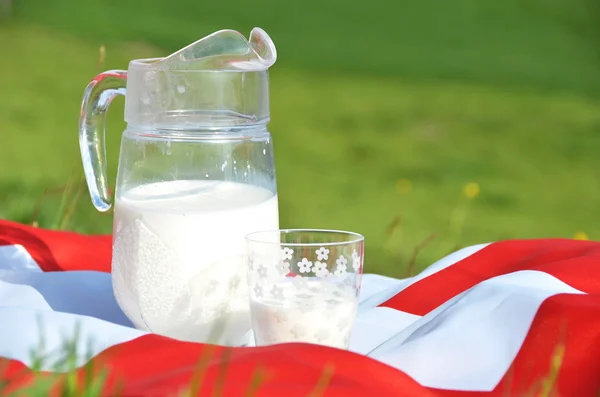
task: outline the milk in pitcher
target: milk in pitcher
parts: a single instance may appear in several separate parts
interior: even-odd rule
[[[244,337],[250,329],[246,274],[247,270],[245,236],[254,231],[278,228],[278,198],[269,190],[256,186],[226,181],[200,181],[178,180],[141,185],[118,194],[115,203],[114,242],[112,269],[114,291],[118,303],[137,328],[187,341],[199,341],[229,345],[242,345],[247,342]]]

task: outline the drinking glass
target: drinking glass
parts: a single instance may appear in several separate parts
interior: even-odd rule
[[[247,236],[248,262],[248,280],[250,303],[251,322],[257,346],[293,342],[301,342],[325,345],[348,350],[351,332],[356,316],[364,256],[364,237],[360,234],[343,231],[307,229],[257,231]]]

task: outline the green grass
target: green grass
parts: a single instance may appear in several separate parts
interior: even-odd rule
[[[600,160],[600,38],[594,1],[459,1],[385,2],[377,0],[360,9],[340,1],[289,3],[262,0],[243,7],[232,7],[231,2],[205,3],[181,1],[181,8],[162,1],[98,1],[88,4],[67,0],[57,2],[16,0],[12,21],[0,21],[0,138],[0,217],[30,223],[45,189],[65,185],[74,171],[81,173],[77,129],[80,101],[85,85],[100,69],[125,68],[129,59],[163,55],[207,33],[227,26],[247,32],[254,24],[266,28],[277,43],[280,59],[272,72],[272,132],[274,136],[282,227],[309,227],[347,229],[366,234],[366,271],[398,276],[404,275],[416,245],[437,234],[418,255],[415,268],[420,269],[460,246],[508,238],[569,237],[582,230],[592,238],[599,236]],[[66,227],[82,233],[109,233],[112,217],[96,213],[85,194]],[[107,144],[111,175],[115,175],[123,113],[121,97],[110,107]],[[41,226],[56,227],[61,195],[56,193],[43,201],[37,218]],[[481,195],[472,202],[463,196],[463,186],[472,180],[480,183]],[[98,48],[106,43],[107,61],[98,69]],[[407,193],[398,191],[397,182],[408,178],[413,188]],[[399,226],[388,232],[395,218]]]
[[[535,86],[540,89],[558,89],[596,95],[600,94],[600,3],[596,0],[411,0],[354,2],[343,0],[289,2],[273,0],[257,0],[250,2],[238,0],[205,1],[179,0],[168,2],[161,0],[98,0],[83,2],[76,0],[15,0],[14,14],[19,20],[42,24],[85,39],[97,45],[118,43],[124,40],[149,42],[162,48],[175,50],[208,33],[228,27],[248,33],[253,26],[261,26],[273,36],[279,49],[279,67],[286,68],[367,73],[373,75],[400,75],[415,78],[443,78],[482,82],[497,85],[520,85]]]

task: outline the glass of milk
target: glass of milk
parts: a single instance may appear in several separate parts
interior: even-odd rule
[[[348,350],[351,332],[356,316],[364,256],[364,237],[358,233],[328,230],[295,229],[265,231],[252,233],[247,236],[248,266],[248,282],[252,328],[257,346],[294,342],[319,344]]]
[[[113,289],[118,305],[137,328],[181,340],[239,346],[247,343],[251,328],[247,288],[246,235],[254,231],[278,228],[278,205],[272,139],[267,127],[270,118],[268,69],[276,60],[275,47],[269,36],[260,28],[254,28],[248,39],[236,31],[222,29],[164,58],[132,60],[127,70],[112,70],[99,74],[88,85],[84,93],[79,125],[80,145],[85,173],[92,201],[98,210],[107,211],[114,205],[112,273]],[[105,115],[112,100],[119,95],[125,95],[125,119],[127,126],[121,137],[121,147],[115,190],[109,189],[104,138]]]

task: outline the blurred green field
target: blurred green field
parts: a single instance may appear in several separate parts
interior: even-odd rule
[[[126,67],[129,59],[164,55],[214,30],[231,27],[247,34],[254,25],[263,27],[275,39],[280,58],[272,72],[272,132],[274,136],[282,227],[317,227],[354,230],[367,236],[367,271],[403,276],[418,244],[437,234],[419,254],[415,266],[420,269],[459,246],[507,238],[568,237],[583,231],[592,238],[599,237],[600,159],[600,7],[590,0],[531,0],[496,2],[489,0],[435,0],[389,2],[378,0],[352,7],[341,1],[292,3],[271,1],[203,3],[188,1],[83,1],[14,1],[11,18],[0,19],[0,217],[50,227],[59,226],[60,192],[40,201],[46,188],[61,188],[74,172],[81,174],[77,130],[80,101],[85,85],[98,71]],[[89,233],[110,233],[111,217],[95,212],[85,193],[66,228]],[[107,148],[114,177],[123,121],[123,100],[117,98],[110,109]],[[472,200],[464,196],[464,185],[477,181],[481,194]],[[100,44],[106,46],[106,61],[98,66]]]

